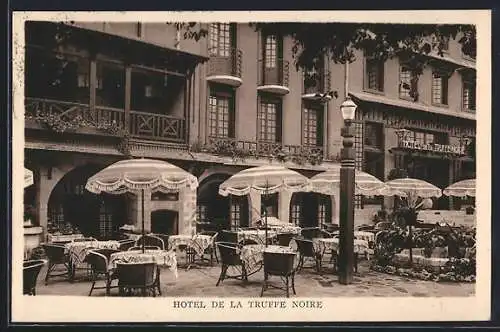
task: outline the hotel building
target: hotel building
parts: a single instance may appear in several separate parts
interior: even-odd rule
[[[209,34],[199,40],[187,39],[170,23],[102,23],[74,22],[64,26],[49,22],[28,22],[26,26],[25,93],[25,166],[35,172],[35,184],[25,190],[25,203],[34,207],[34,222],[43,228],[44,235],[60,230],[68,223],[97,238],[112,238],[122,224],[140,224],[140,201],[133,195],[94,195],[84,189],[87,178],[110,164],[127,156],[162,159],[177,165],[198,176],[199,190],[172,195],[152,193],[145,198],[146,230],[173,234],[191,232],[196,227],[219,229],[250,225],[260,217],[263,206],[278,218],[306,226],[338,222],[338,198],[311,193],[223,198],[217,194],[219,183],[246,167],[280,162],[310,177],[339,162],[342,120],[339,108],[345,96],[344,66],[332,62],[326,54],[320,69],[308,75],[294,65],[291,39],[277,34],[262,33],[247,24],[204,24]],[[475,133],[475,60],[462,57],[458,43],[451,39],[444,57],[429,56],[430,62],[417,81],[397,58],[381,63],[358,54],[355,62],[349,65],[348,93],[358,105],[355,142],[356,166],[385,181],[393,168],[406,168],[411,176],[423,178],[442,188],[460,178],[475,176],[475,160],[469,154]],[[383,198],[356,197],[356,222],[370,222],[371,215],[385,203]],[[434,203],[437,210],[460,209],[460,203],[444,197]],[[196,208],[182,204],[196,195]],[[65,38],[65,43],[55,43],[59,38]]]

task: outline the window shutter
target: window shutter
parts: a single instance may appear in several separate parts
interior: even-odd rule
[[[230,44],[232,48],[236,48],[237,46],[237,26],[235,23],[231,23],[230,26]]]
[[[234,93],[230,95],[229,100],[229,108],[228,113],[229,118],[228,131],[228,135],[231,139],[235,137],[235,111],[236,113],[235,106],[235,98]]]

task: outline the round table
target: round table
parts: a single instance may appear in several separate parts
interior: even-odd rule
[[[180,245],[189,246],[194,249],[197,255],[202,256],[205,250],[213,246],[214,241],[213,236],[209,235],[199,234],[192,235],[194,236],[188,235],[175,235],[169,236],[168,240],[170,249],[178,248]]]
[[[169,268],[173,272],[177,279],[178,276],[177,271],[177,261],[175,252],[171,251],[161,250],[146,250],[143,253],[142,250],[133,250],[129,251],[119,252],[111,254],[109,261],[109,269],[115,269],[118,262],[123,263],[154,263],[160,266],[164,266]]]
[[[108,241],[101,241],[94,240],[90,241],[85,241],[71,242],[64,245],[69,255],[72,265],[83,263],[90,250],[97,249],[113,249],[117,250],[121,244],[117,241],[112,240]]]
[[[318,253],[323,253],[326,251],[334,251],[339,252],[339,238],[313,238],[313,244],[314,250]],[[368,241],[356,239],[354,241],[354,253],[363,253],[367,255],[367,258],[369,258],[369,252],[370,254],[369,248]]]

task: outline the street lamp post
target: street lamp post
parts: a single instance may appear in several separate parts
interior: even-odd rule
[[[353,145],[353,131],[351,124],[355,117],[356,105],[348,96],[340,107],[344,123],[341,133],[343,140],[343,147],[341,151],[340,186],[340,230],[339,253],[339,283],[344,284],[351,284],[353,280],[354,252],[354,215],[355,185],[355,161]]]

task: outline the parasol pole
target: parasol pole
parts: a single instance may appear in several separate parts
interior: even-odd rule
[[[268,226],[267,211],[267,207],[266,205],[264,209],[265,227],[265,246],[267,249],[268,243]],[[269,187],[269,183],[267,178],[266,181],[266,186],[265,193],[265,197],[267,200],[267,195]]]
[[[145,234],[145,230],[144,211],[144,189],[142,189],[141,192],[142,197],[141,202],[141,206],[142,224],[142,251],[144,254],[145,250],[145,237],[144,239]]]

